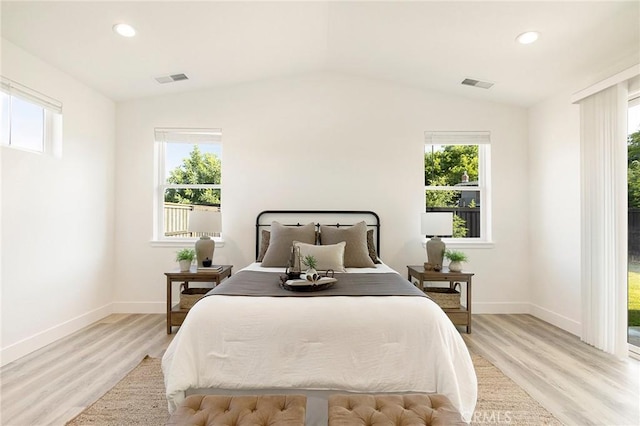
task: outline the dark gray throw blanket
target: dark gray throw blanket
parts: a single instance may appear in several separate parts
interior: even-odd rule
[[[207,293],[206,296],[216,295],[237,296],[279,297],[350,296],[417,296],[428,297],[407,280],[395,273],[335,273],[337,281],[333,286],[325,290],[308,292],[290,291],[280,287],[280,273],[253,271],[240,271],[223,282]]]

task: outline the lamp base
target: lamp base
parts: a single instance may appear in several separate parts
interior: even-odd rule
[[[208,236],[203,236],[195,242],[195,246],[197,261],[197,267],[204,267],[203,261],[212,261],[215,248],[215,241]]]
[[[439,271],[442,269],[444,254],[446,247],[445,243],[438,237],[433,236],[426,244],[427,258],[428,263],[432,264],[434,270]]]

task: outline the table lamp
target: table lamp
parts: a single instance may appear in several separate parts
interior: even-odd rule
[[[188,231],[192,233],[206,233],[196,241],[195,246],[198,267],[204,267],[206,262],[207,266],[211,266],[215,247],[215,242],[208,234],[218,233],[221,232],[221,214],[219,211],[197,210],[192,210],[189,215]]]
[[[434,270],[439,271],[442,269],[444,253],[446,249],[446,244],[439,238],[442,236],[453,236],[453,212],[428,212],[422,214],[421,221],[421,233],[431,238],[426,242],[427,261]]]

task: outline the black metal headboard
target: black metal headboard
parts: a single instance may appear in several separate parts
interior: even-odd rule
[[[256,240],[255,255],[258,259],[261,237],[261,230],[270,228],[271,224],[274,220],[279,222],[286,226],[301,226],[311,222],[315,223],[317,230],[320,226],[347,227],[363,221],[367,224],[368,229],[373,229],[376,243],[376,250],[379,257],[380,255],[380,220],[378,215],[374,211],[338,210],[266,210],[259,213],[256,218]]]

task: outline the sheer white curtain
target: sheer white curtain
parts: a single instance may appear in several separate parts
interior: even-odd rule
[[[581,225],[582,325],[582,340],[598,348],[621,357],[627,356],[628,348],[626,338],[627,316],[627,166],[626,128],[628,94],[626,81],[580,100],[581,120]]]

